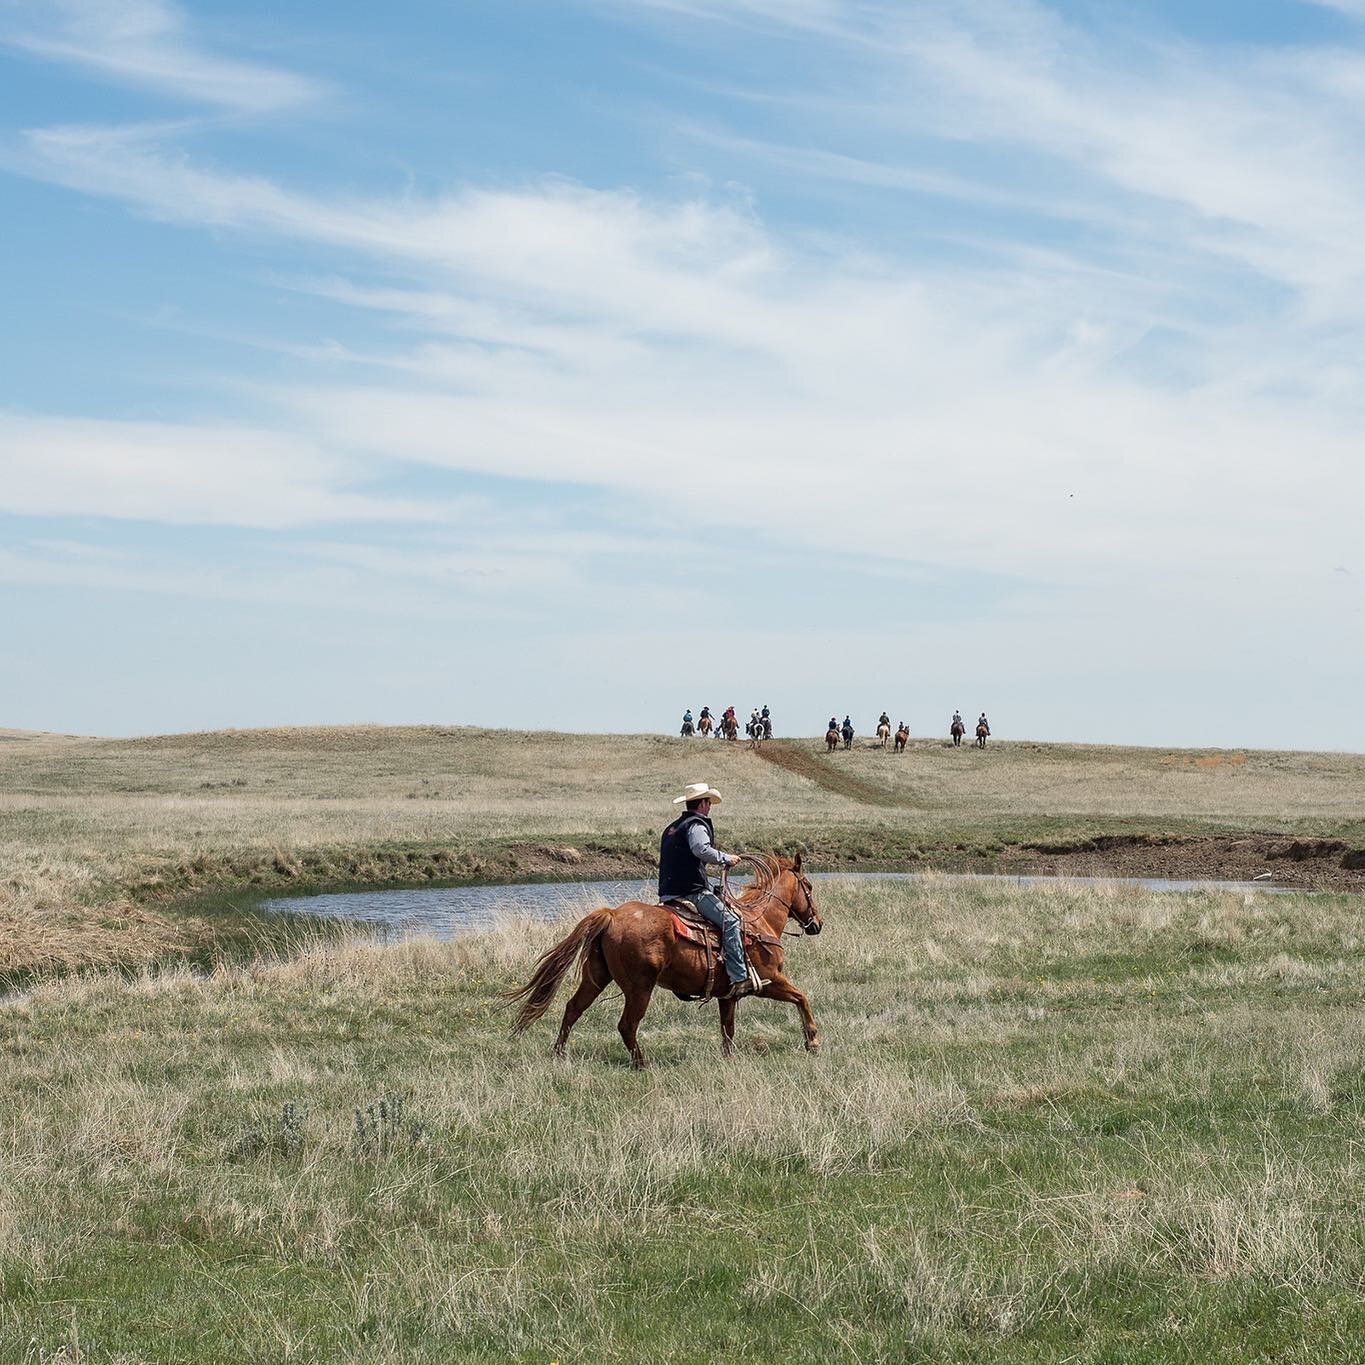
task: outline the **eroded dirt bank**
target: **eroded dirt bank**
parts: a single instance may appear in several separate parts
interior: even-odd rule
[[[1070,842],[940,843],[918,840],[912,833],[883,830],[876,835],[804,833],[778,842],[765,839],[735,841],[734,848],[804,850],[811,867],[821,870],[947,871],[1035,875],[1145,877],[1198,880],[1250,880],[1268,872],[1275,886],[1365,893],[1365,851],[1341,840],[1256,833],[1203,835],[1153,833],[1103,834]],[[174,900],[192,890],[225,888],[279,890],[449,882],[509,883],[539,880],[586,881],[653,877],[655,868],[653,842],[635,836],[616,839],[515,843],[469,851],[436,849],[314,850],[232,860],[198,859],[163,867],[130,890],[144,903]]]
[[[1105,875],[1183,879],[1248,880],[1268,873],[1275,885],[1331,891],[1365,892],[1365,852],[1339,840],[1288,837],[1262,834],[1194,836],[1139,835],[1100,836],[1071,845],[1036,844],[1011,847],[996,860],[1001,871],[1066,875]]]

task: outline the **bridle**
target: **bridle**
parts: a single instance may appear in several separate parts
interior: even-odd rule
[[[792,870],[792,874],[804,898],[805,908],[804,916],[798,912],[795,900],[788,906],[787,920],[795,919],[802,931],[798,934],[791,934],[784,923],[781,933],[785,936],[798,937],[820,931],[811,927],[816,915],[813,888],[805,873]],[[737,898],[730,893],[729,884],[730,867],[722,868],[720,882],[720,896],[723,901],[742,915],[742,911]],[[771,876],[771,868],[765,861],[752,855],[742,854],[738,856],[741,863],[749,863]],[[755,886],[760,902],[777,899],[771,888],[772,878],[765,886]]]

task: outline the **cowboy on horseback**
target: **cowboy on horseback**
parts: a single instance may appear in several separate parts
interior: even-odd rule
[[[735,999],[752,994],[762,988],[745,958],[740,915],[717,897],[706,874],[705,865],[734,866],[740,859],[715,847],[710,809],[721,800],[720,793],[704,782],[689,785],[672,803],[685,805],[685,811],[664,830],[660,844],[658,894],[661,905],[677,900],[689,901],[703,918],[721,932],[724,966],[731,986],[724,999]]]

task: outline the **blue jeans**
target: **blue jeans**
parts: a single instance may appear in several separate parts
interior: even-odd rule
[[[720,930],[723,948],[723,962],[728,979],[733,984],[746,980],[748,975],[743,946],[740,916],[726,906],[713,892],[705,891],[690,897],[704,919]]]

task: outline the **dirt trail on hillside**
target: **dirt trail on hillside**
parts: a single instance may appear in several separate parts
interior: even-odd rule
[[[905,796],[896,794],[845,771],[817,756],[785,744],[778,739],[760,744],[755,751],[760,758],[789,772],[812,781],[824,789],[862,804],[885,808],[917,808],[918,804]]]

